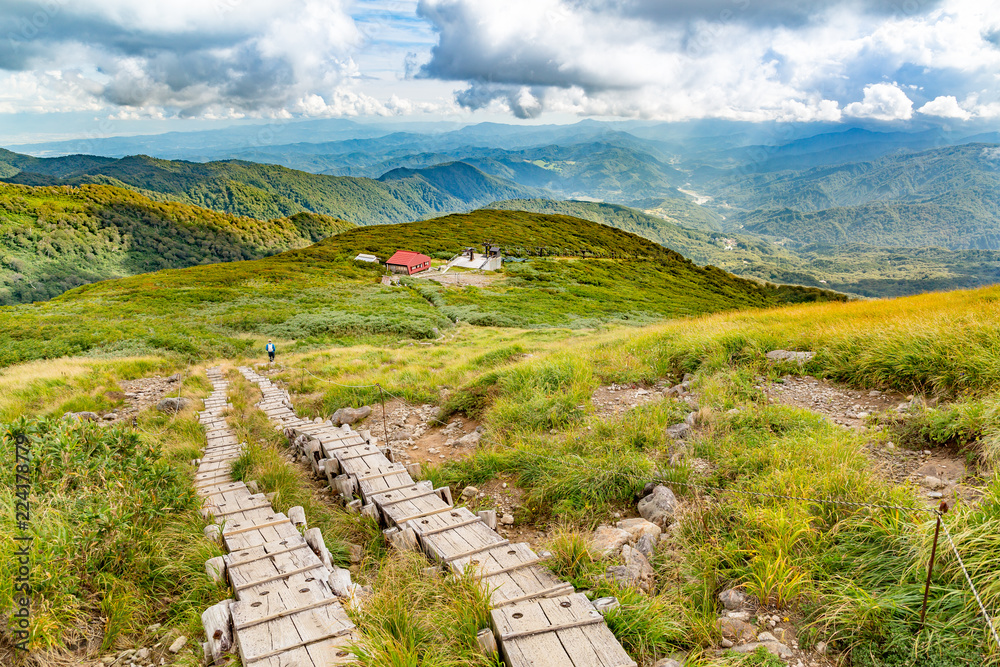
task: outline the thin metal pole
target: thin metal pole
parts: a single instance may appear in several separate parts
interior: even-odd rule
[[[943,514],[948,511],[948,507],[947,502],[942,501],[937,516],[933,545],[929,561],[922,606],[920,618],[920,625],[923,629],[933,568],[935,560],[936,552]]]
[[[383,424],[385,439],[385,445],[389,447],[389,440],[388,436],[386,415],[385,410],[385,406],[384,393],[381,385],[378,383],[375,385],[379,388],[382,411],[383,420]]]

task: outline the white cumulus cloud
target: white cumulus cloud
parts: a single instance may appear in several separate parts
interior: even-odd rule
[[[908,120],[912,117],[913,103],[896,83],[876,83],[864,87],[864,97],[862,101],[848,104],[844,109],[845,115],[852,117],[885,121]]]
[[[968,120],[972,115],[970,112],[962,108],[955,97],[950,96],[939,96],[917,109],[918,112],[927,115],[945,118]]]

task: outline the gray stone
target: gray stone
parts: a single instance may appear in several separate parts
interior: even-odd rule
[[[146,660],[150,654],[150,650],[147,648],[141,648],[136,652],[135,657],[140,660]]]
[[[697,413],[695,412],[689,412],[685,418],[684,423],[688,425],[693,427],[696,423]]]
[[[815,352],[807,351],[772,350],[765,355],[770,361],[794,361],[801,364],[810,360],[815,356]]]
[[[635,586],[645,592],[649,592],[651,589],[655,580],[655,572],[645,556],[639,551],[627,545],[622,546],[622,557],[624,561],[626,569],[625,574],[629,585]]]
[[[653,667],[681,667],[681,663],[674,659],[670,658],[664,658],[654,663]]]
[[[770,641],[766,642],[751,642],[732,648],[733,651],[743,654],[747,654],[755,652],[758,648],[762,646],[772,654],[780,658],[786,659],[794,656],[793,652],[787,646],[776,641]]]
[[[173,414],[180,412],[190,404],[190,399],[183,397],[168,397],[159,401],[156,406],[157,410],[164,413]]]
[[[673,521],[678,502],[673,492],[667,486],[657,485],[650,495],[639,501],[637,508],[640,516],[662,528],[666,528]]]
[[[665,431],[665,436],[674,440],[682,440],[691,432],[691,426],[687,423],[679,423],[668,427]]]
[[[658,539],[661,533],[661,528],[655,524],[643,518],[631,518],[622,520],[616,523],[616,527],[629,533],[630,537],[630,541],[637,541],[642,537],[648,535],[654,543]]]
[[[722,638],[720,642],[720,646],[723,648],[731,648],[734,646],[734,642],[731,640],[726,638]]]
[[[362,546],[355,544],[348,544],[348,553],[349,559],[352,564],[357,564],[361,563],[364,555],[364,551]]]
[[[746,606],[746,601],[745,594],[737,588],[731,588],[723,591],[718,595],[720,601],[725,609],[735,612],[740,612],[745,610]]]
[[[173,642],[168,649],[171,653],[179,653],[183,649],[187,642],[187,638],[183,635],[178,637]]]
[[[720,618],[717,622],[718,627],[723,637],[728,638],[739,644],[747,642],[753,642],[756,638],[757,632],[755,626],[737,619],[725,618]]]
[[[168,377],[167,380],[169,382],[179,382],[182,378],[181,374],[179,372]]]
[[[514,519],[513,515],[509,514],[504,514],[500,520],[501,525],[514,525]]]
[[[943,488],[946,486],[945,482],[940,479],[936,477],[931,476],[927,476],[922,480],[921,484],[926,487],[933,490],[938,490]]]
[[[468,500],[475,498],[479,492],[478,488],[470,485],[464,488],[461,494],[461,498]]]
[[[95,413],[87,411],[82,411],[80,412],[68,412],[64,413],[63,418],[75,421],[97,421],[101,418]]]
[[[398,430],[389,436],[389,440],[396,441],[411,440],[414,436],[413,431],[408,428],[403,428]]]
[[[592,550],[603,557],[607,557],[617,553],[630,539],[630,535],[627,531],[609,526],[603,525],[596,529],[591,539],[591,546]]]
[[[458,444],[465,446],[477,446],[482,438],[481,433],[477,431],[474,431],[458,439]]]
[[[655,550],[655,546],[656,542],[648,535],[644,535],[637,540],[635,548],[648,558],[651,558]]]
[[[774,635],[769,632],[762,632],[757,635],[757,640],[761,642],[777,642],[778,640]]]
[[[371,413],[371,407],[367,406],[363,406],[359,408],[354,408],[346,407],[338,409],[330,418],[334,425],[339,426],[346,424],[353,424],[362,419],[368,417]]]

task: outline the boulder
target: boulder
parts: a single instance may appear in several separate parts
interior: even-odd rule
[[[616,525],[616,527],[629,533],[630,537],[630,541],[636,541],[644,536],[648,535],[654,544],[658,540],[661,533],[661,528],[655,524],[643,518],[632,518],[619,521]]]
[[[719,618],[717,622],[720,631],[723,637],[733,640],[736,644],[742,644],[746,642],[752,642],[756,639],[757,633],[756,627],[741,620],[729,618]]]
[[[671,426],[666,429],[665,432],[666,437],[676,440],[682,440],[691,432],[691,425],[685,422],[682,422]]]
[[[362,419],[368,417],[371,413],[371,407],[367,406],[363,406],[359,408],[344,407],[339,409],[331,416],[330,420],[334,425],[339,426],[346,424],[353,424]]]
[[[190,399],[183,397],[168,397],[159,401],[156,406],[157,410],[164,413],[173,414],[178,413],[190,405]]]
[[[603,557],[607,557],[615,554],[620,550],[623,545],[627,544],[630,538],[630,534],[624,530],[610,526],[602,525],[596,529],[591,539],[591,549],[597,554]]]
[[[65,412],[62,418],[75,421],[97,421],[101,418],[96,413],[87,411],[83,411],[79,412]]]
[[[810,360],[815,356],[815,352],[807,351],[772,350],[765,355],[770,361],[793,361],[801,364]]]
[[[652,493],[638,502],[637,509],[642,517],[661,528],[665,528],[673,521],[678,502],[673,492],[667,486],[659,485],[654,488]]]
[[[744,611],[747,606],[745,594],[737,588],[731,588],[723,591],[718,595],[720,601],[726,610],[737,612]]]
[[[622,548],[622,555],[626,569],[625,574],[628,584],[636,587],[645,592],[649,592],[651,589],[655,580],[655,572],[645,556],[639,551],[626,544]]]

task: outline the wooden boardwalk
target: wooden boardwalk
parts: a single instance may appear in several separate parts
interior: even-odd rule
[[[359,497],[362,512],[378,518],[385,527],[386,537],[396,546],[421,550],[444,569],[456,573],[469,572],[480,579],[492,602],[492,629],[499,650],[508,666],[636,667],[636,663],[624,651],[592,603],[542,565],[542,558],[525,543],[512,544],[495,532],[495,512],[474,513],[464,507],[453,507],[449,488],[433,489],[429,481],[414,482],[406,467],[393,461],[392,450],[346,427],[335,427],[298,418],[291,406],[289,394],[248,368],[239,368],[244,377],[260,386],[264,398],[259,406],[309,462],[315,473],[325,478],[349,501]]]
[[[330,582],[332,571],[324,562],[322,540],[317,531],[308,540],[288,517],[275,511],[264,494],[254,493],[244,483],[234,481],[229,473],[231,463],[239,457],[242,447],[227,425],[222,413],[227,407],[227,383],[217,367],[207,372],[214,389],[198,419],[206,430],[207,446],[194,479],[197,490],[203,499],[202,514],[212,522],[205,532],[219,537],[229,554],[206,565],[229,582],[235,597],[214,606],[202,614],[207,636],[204,655],[209,663],[222,660],[225,653],[235,648],[244,667],[325,667],[354,661],[345,646],[356,640],[355,629]]]

